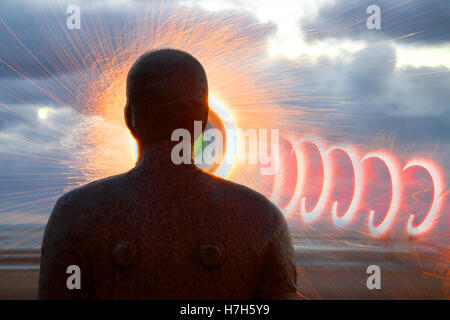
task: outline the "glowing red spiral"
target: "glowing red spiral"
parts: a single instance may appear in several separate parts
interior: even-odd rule
[[[424,170],[431,180],[433,194],[431,203],[421,223],[414,226],[415,214],[409,214],[406,231],[411,235],[417,235],[424,234],[432,228],[438,217],[442,206],[444,190],[443,175],[439,167],[430,160],[424,159],[412,159],[401,169],[393,156],[384,151],[370,152],[360,158],[354,146],[342,145],[335,145],[327,148],[324,142],[316,137],[307,136],[297,140],[289,139],[289,143],[292,147],[291,151],[297,164],[297,178],[292,196],[286,205],[282,209],[285,214],[291,215],[300,203],[300,215],[304,222],[311,223],[318,221],[325,209],[332,189],[332,169],[330,155],[336,151],[341,151],[347,157],[351,164],[353,172],[353,187],[349,204],[342,215],[338,215],[338,201],[333,202],[331,211],[333,223],[338,227],[344,227],[351,223],[360,209],[360,204],[363,193],[364,182],[361,167],[366,161],[379,161],[387,171],[390,181],[390,201],[385,213],[381,213],[371,209],[369,213],[368,226],[370,235],[379,236],[386,233],[392,226],[399,210],[401,203],[403,189],[401,177],[403,172],[415,169]],[[301,146],[306,143],[311,144],[319,153],[323,170],[322,187],[315,205],[309,212],[306,208],[306,197],[302,196],[306,175],[305,166],[306,154],[302,151]],[[280,191],[285,179],[285,173],[282,166],[279,172],[275,177],[271,198],[273,202],[280,206]],[[375,225],[375,214],[384,217]]]

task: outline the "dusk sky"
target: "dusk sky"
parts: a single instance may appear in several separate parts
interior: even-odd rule
[[[83,179],[80,173],[81,150],[74,139],[80,123],[98,115],[78,116],[85,109],[84,88],[94,76],[94,58],[86,53],[90,50],[98,52],[108,43],[105,55],[120,52],[119,44],[127,43],[127,31],[138,25],[145,14],[152,20],[152,10],[160,12],[160,21],[170,21],[171,10],[190,11],[222,23],[241,17],[243,32],[260,27],[261,32],[246,33],[246,37],[264,44],[251,60],[257,68],[255,73],[269,75],[274,83],[287,82],[289,99],[277,98],[280,109],[297,111],[303,115],[286,116],[279,123],[279,129],[304,135],[311,128],[329,142],[342,142],[354,144],[365,150],[372,148],[386,148],[403,161],[415,155],[431,157],[446,173],[450,174],[450,6],[449,0],[418,1],[289,0],[279,1],[246,0],[212,1],[165,1],[164,12],[158,2],[108,0],[88,1],[37,1],[8,0],[0,2],[0,224],[45,223],[57,197]],[[79,5],[81,16],[81,30],[69,30],[66,26],[67,6]],[[371,4],[381,7],[381,29],[369,30],[366,24],[368,16],[366,10]],[[232,50],[228,57],[234,58]]]

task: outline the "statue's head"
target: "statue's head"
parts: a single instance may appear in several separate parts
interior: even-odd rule
[[[125,117],[126,123],[131,132],[141,145],[165,140],[170,141],[172,132],[180,127],[188,130],[194,140],[194,121],[202,121],[204,131],[207,122],[209,106],[208,101],[208,87],[206,73],[200,62],[191,55],[182,51],[170,49],[162,49],[145,53],[138,58],[129,71],[127,79],[127,104],[125,108]]]

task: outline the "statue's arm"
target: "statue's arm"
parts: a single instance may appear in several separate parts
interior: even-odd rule
[[[45,229],[41,252],[41,258],[39,282],[38,299],[82,299],[83,283],[81,283],[81,290],[75,289],[69,289],[67,285],[67,280],[75,272],[67,273],[68,266],[75,265],[80,266],[81,272],[81,279],[83,279],[83,264],[80,260],[77,245],[77,241],[79,236],[74,229],[76,225],[73,220],[72,212],[72,208],[61,198],[56,204]],[[73,277],[71,283],[75,283]]]
[[[297,285],[297,274],[295,262],[295,257],[290,235],[286,222],[282,216],[279,230],[275,232],[266,248],[263,260],[262,269],[260,276],[260,285],[257,289],[256,299],[287,300],[299,299],[296,289]]]

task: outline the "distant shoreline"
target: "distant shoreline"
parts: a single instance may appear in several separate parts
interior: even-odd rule
[[[316,234],[293,237],[293,244],[296,254],[296,261],[298,273],[298,290],[303,296],[313,299],[449,299],[450,286],[448,276],[448,262],[439,249],[426,242],[415,242],[399,239],[391,242],[375,241],[349,233],[343,237],[324,232],[327,238],[322,238]],[[37,294],[42,235],[45,226],[34,226],[4,227],[0,226],[0,299],[35,299]],[[379,265],[382,271],[382,290],[368,290],[366,286],[367,268],[371,264]]]
[[[297,262],[298,276],[298,292],[310,299],[449,299],[449,281],[440,279],[426,274],[417,269],[400,264],[391,264],[376,262],[382,268],[382,290],[369,290],[366,286],[366,280],[368,276],[366,272],[366,265],[360,264],[345,265],[345,263],[337,264],[320,265],[308,264],[306,257],[297,256]],[[29,269],[0,269],[0,300],[11,299],[37,299],[39,273],[39,267],[36,263]]]

